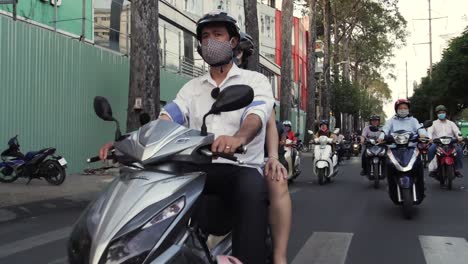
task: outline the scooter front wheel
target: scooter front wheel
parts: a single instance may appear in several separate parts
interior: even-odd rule
[[[374,181],[374,188],[377,189],[379,188],[380,184],[379,168],[379,164],[373,164]]]
[[[413,201],[411,189],[402,189],[401,193],[402,199],[403,200],[402,203],[403,214],[406,219],[411,219],[412,217],[413,205]]]
[[[318,181],[319,185],[323,185],[324,184],[324,180],[325,174],[324,176],[325,172],[325,169],[318,169],[317,171]]]
[[[452,190],[452,183],[454,176],[454,167],[452,166],[446,166],[445,169],[445,176],[447,188],[448,190]]]

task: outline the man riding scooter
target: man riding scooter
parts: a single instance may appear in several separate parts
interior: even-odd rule
[[[237,85],[249,85],[254,91],[254,100],[251,105],[242,110],[224,113],[209,116],[206,123],[208,131],[212,132],[216,138],[211,147],[212,153],[223,153],[227,155],[233,155],[239,147],[246,145],[250,149],[255,150],[239,156],[248,166],[234,164],[227,159],[219,158],[212,163],[202,168],[206,173],[205,193],[215,194],[230,202],[234,212],[233,227],[232,254],[244,263],[265,263],[267,253],[265,245],[268,215],[268,195],[261,168],[264,161],[263,147],[265,142],[266,124],[270,116],[274,101],[269,81],[265,76],[259,73],[238,68],[232,61],[233,55],[240,38],[236,20],[225,12],[217,11],[205,15],[197,22],[196,35],[199,45],[198,49],[203,59],[211,66],[209,73],[191,80],[182,87],[174,101],[166,105],[161,113],[160,119],[171,121],[198,129],[202,126],[204,113],[208,112],[217,94],[228,86]],[[112,143],[108,143],[100,150],[100,158],[105,160]]]
[[[453,122],[447,119],[447,108],[443,105],[438,105],[435,109],[438,119],[434,121],[432,126],[428,129],[428,133],[431,141],[438,138],[446,137],[450,137],[456,139],[460,142],[462,141],[462,137],[460,137],[460,131],[457,125]],[[463,152],[462,148],[458,145],[455,146],[457,154],[455,161],[455,176],[459,177],[463,177],[460,171],[463,166]],[[432,144],[429,149],[428,154],[428,160],[430,163],[435,156],[437,149],[437,144]],[[436,177],[437,171],[431,171],[429,175],[432,177]]]
[[[370,125],[364,128],[362,132],[362,135],[360,141],[361,145],[364,145],[365,140],[370,138],[372,139],[376,139],[380,136],[381,132],[380,130],[375,132],[371,131],[371,127],[379,128],[380,124],[380,116],[378,115],[372,115],[369,120],[370,124]],[[363,176],[367,175],[368,172],[367,169],[370,165],[367,163],[365,147],[361,158],[362,169],[360,174]]]

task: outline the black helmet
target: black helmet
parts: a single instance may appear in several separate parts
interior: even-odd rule
[[[240,32],[240,41],[239,48],[243,53],[243,59],[244,59],[250,56],[255,52],[255,48],[254,44],[253,39],[249,34],[242,32]]]
[[[202,36],[202,31],[203,27],[209,24],[214,23],[224,23],[226,26],[230,37],[236,37],[240,40],[239,28],[238,30],[236,18],[235,19],[226,12],[220,10],[216,10],[209,13],[205,14],[202,18],[197,21],[196,36],[199,41],[201,41]]]
[[[380,123],[380,116],[378,115],[372,115],[369,120],[371,121],[374,120],[378,120]]]
[[[435,112],[437,113],[441,111],[447,112],[447,108],[443,105],[439,105],[435,108]]]
[[[324,124],[328,126],[329,126],[329,121],[327,120],[321,120],[319,124],[319,126],[323,125]]]

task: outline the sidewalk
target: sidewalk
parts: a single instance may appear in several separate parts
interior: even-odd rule
[[[80,175],[78,174],[68,175],[65,181],[62,185],[56,186],[51,185],[44,180],[33,179],[28,186],[26,184],[27,180],[21,178],[13,183],[0,183],[0,222],[9,221],[18,218],[38,215],[43,214],[57,210],[63,210],[69,208],[84,208],[89,202],[95,198],[97,194],[115,178],[118,172],[115,170],[99,175]]]

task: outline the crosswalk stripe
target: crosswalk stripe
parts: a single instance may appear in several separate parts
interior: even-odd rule
[[[72,230],[71,226],[63,228],[52,231],[20,240],[4,245],[0,246],[0,259],[10,255],[16,254],[16,253],[31,249],[38,246],[59,240],[67,238],[70,234]]]
[[[68,262],[67,263],[68,258],[66,257],[62,257],[62,258],[54,260],[54,261],[47,263],[50,264],[67,264]]]
[[[427,264],[463,264],[467,263],[468,259],[468,243],[465,238],[455,237],[427,236],[419,236],[420,243],[423,250],[424,256]]]
[[[305,263],[310,264],[341,264],[345,263],[347,254],[353,235],[352,233],[321,232],[314,232],[301,249],[292,262],[292,264],[301,264]]]

